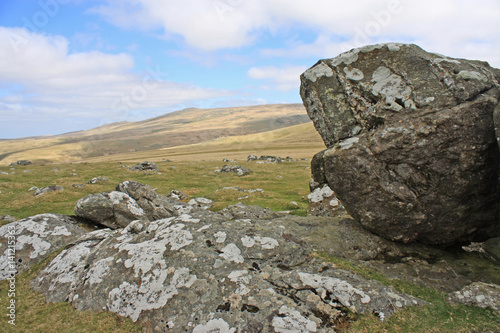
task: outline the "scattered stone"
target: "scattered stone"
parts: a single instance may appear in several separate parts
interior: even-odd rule
[[[338,215],[347,214],[342,204],[338,199],[335,194],[330,188],[327,184],[323,184],[323,186],[315,188],[307,197],[309,203],[307,211],[308,215],[321,216],[334,216]]]
[[[287,209],[294,210],[299,209],[300,207],[298,203],[294,201],[291,201],[291,202],[287,204]]]
[[[5,175],[9,175],[9,173],[8,172],[0,171],[0,174]]]
[[[32,194],[36,197],[43,195],[47,193],[58,191],[64,191],[64,188],[58,185],[52,185],[45,187],[34,190],[36,191]]]
[[[8,166],[12,167],[19,166],[24,166],[31,165],[32,163],[31,161],[27,160],[18,160],[20,161],[13,162]]]
[[[107,177],[103,176],[97,176],[99,177],[95,177],[88,181],[87,184],[97,184],[103,182],[107,182],[109,181]]]
[[[158,168],[158,166],[153,162],[148,161],[144,161],[130,168],[129,170],[134,171],[159,171]]]
[[[0,227],[0,280],[4,280],[29,269],[33,265],[45,259],[52,253],[74,241],[79,237],[88,232],[75,224],[77,221],[71,217],[55,214],[41,214],[35,216],[16,221]]]
[[[233,166],[229,165],[225,165],[220,169],[215,170],[215,172],[224,173],[234,172],[235,173],[239,176],[243,176],[248,175],[254,171],[251,170],[246,168],[246,167],[239,165]]]
[[[241,192],[254,193],[264,193],[264,190],[259,188],[255,189],[244,189],[237,187],[225,187],[217,190],[215,191],[228,190],[233,190]]]
[[[27,191],[31,191],[29,192],[34,191],[35,191],[39,189],[38,187],[34,186],[32,187]]]
[[[297,161],[297,160],[290,157],[283,158],[281,157],[266,155],[262,155],[258,157],[254,155],[249,155],[247,158],[247,162],[256,161],[257,161],[261,163],[277,163],[288,162]]]
[[[190,200],[188,203],[188,205],[206,210],[214,206],[215,204],[215,202],[209,199],[201,197],[197,198],[195,198]]]
[[[55,169],[52,169],[49,171],[56,172],[60,170],[57,168],[53,168]]]
[[[238,161],[224,158],[223,161],[223,162],[230,163],[235,163]]]
[[[84,184],[72,184],[72,187],[78,188],[82,188],[86,185]]]
[[[0,216],[0,220],[2,220],[11,223],[9,222],[14,222],[18,220],[14,217],[10,215],[3,215],[5,216]]]
[[[458,291],[448,294],[448,301],[453,303],[457,303],[483,308],[490,308],[496,311],[500,311],[500,286],[495,284],[489,284],[481,282],[475,282]]]
[[[315,182],[329,185],[351,215],[369,230],[391,240],[403,242],[423,242],[428,244],[451,245],[459,242],[482,241],[487,237],[500,236],[498,220],[498,171],[500,163],[495,128],[500,128],[499,93],[500,70],[492,68],[485,62],[451,58],[426,52],[416,45],[398,44],[381,44],[352,50],[332,59],[322,60],[301,75],[301,96],[308,113],[328,149],[316,156],[311,165]]]
[[[500,237],[495,237],[497,238],[492,238],[483,243],[484,252],[485,252],[494,258],[495,260],[500,261]]]
[[[30,170],[23,170],[23,173],[29,173],[32,171]]]
[[[172,199],[175,200],[185,200],[189,199],[189,196],[186,194],[180,191],[176,190],[172,190],[168,195],[167,193],[167,197]]]

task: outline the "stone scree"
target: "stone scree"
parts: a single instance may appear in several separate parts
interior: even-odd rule
[[[370,46],[352,50],[332,59],[321,60],[301,75],[301,96],[308,113],[327,146],[326,150],[317,154],[312,163],[313,180],[320,184],[328,184],[348,212],[368,230],[394,241],[449,245],[459,242],[478,241],[500,234],[497,203],[499,198],[498,175],[500,157],[497,139],[500,127],[500,70],[491,67],[485,62],[451,58],[427,52],[415,45],[390,43]]]

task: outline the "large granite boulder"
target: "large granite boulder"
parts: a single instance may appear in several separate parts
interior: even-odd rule
[[[407,242],[417,241],[426,243],[447,245],[461,241],[482,240],[500,233],[498,218],[498,199],[499,149],[495,132],[495,117],[500,118],[500,70],[491,67],[485,62],[451,58],[427,52],[415,45],[397,44],[381,44],[352,50],[332,59],[322,60],[301,75],[301,96],[308,113],[322,137],[328,149],[316,155],[312,163],[314,181],[328,184],[351,215],[369,230],[392,240]]]
[[[273,220],[259,219],[244,219],[224,220],[220,214],[204,210],[194,214],[185,214],[155,221],[134,221],[123,229],[94,231],[82,237],[61,252],[31,283],[34,289],[45,294],[47,300],[55,302],[67,301],[80,310],[110,311],[128,317],[144,326],[148,332],[332,332],[345,321],[348,312],[376,314],[383,320],[404,307],[425,304],[421,300],[397,291],[393,288],[324,262],[314,257],[311,246],[305,240],[312,230],[327,225],[321,218],[289,216]],[[307,219],[319,219],[317,224],[305,226]],[[360,228],[371,239],[376,240],[376,236]],[[381,240],[375,247],[382,247],[385,240]],[[368,239],[356,237],[358,243]]]

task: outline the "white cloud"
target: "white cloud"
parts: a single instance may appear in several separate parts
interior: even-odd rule
[[[423,0],[419,1],[401,0],[374,1],[370,0],[339,1],[323,0],[203,0],[179,1],[131,0],[108,0],[108,4],[92,10],[106,16],[111,21],[121,26],[138,27],[144,29],[162,29],[166,35],[180,37],[190,46],[206,50],[238,47],[253,44],[263,32],[274,32],[294,26],[302,27],[314,32],[318,37],[313,43],[299,42],[285,49],[264,50],[263,55],[306,57],[310,56],[331,57],[350,48],[383,41],[417,42],[427,49],[453,56],[486,59],[499,67],[500,41],[500,3],[496,0],[461,1],[451,0]]]
[[[159,68],[149,68],[141,74],[133,73],[134,61],[129,54],[107,54],[95,51],[78,53],[68,53],[68,40],[59,36],[50,36],[30,32],[25,29],[0,27],[0,87],[0,123],[6,124],[5,119],[11,119],[13,110],[17,110],[17,117],[54,118],[85,117],[87,123],[91,117],[97,121],[104,117],[118,121],[127,119],[138,110],[155,109],[168,109],[184,103],[230,95],[230,91],[203,88],[193,85],[167,81],[167,75]]]
[[[264,66],[262,67],[253,67],[248,70],[247,74],[249,78],[260,80],[264,80],[267,84],[261,87],[264,89],[275,89],[281,91],[288,91],[298,89],[300,85],[300,75],[308,68],[304,66],[288,66],[281,68],[273,66]]]

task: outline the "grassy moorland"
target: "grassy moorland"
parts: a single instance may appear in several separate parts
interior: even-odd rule
[[[126,153],[131,154],[159,149],[200,143],[220,138],[265,132],[309,122],[305,109],[302,104],[282,104],[211,109],[196,109],[192,108],[166,114],[158,117],[136,122],[121,122],[108,124],[88,130],[52,136],[46,136],[16,139],[12,140],[0,140],[0,165],[7,165],[14,161],[26,159],[39,163],[62,163],[77,162],[92,158],[107,157],[111,155]]]
[[[21,167],[0,166],[0,215],[10,214],[18,219],[46,212],[66,214],[72,214],[76,201],[87,194],[113,190],[117,184],[125,180],[134,180],[152,186],[161,194],[167,194],[173,189],[180,190],[192,197],[206,197],[217,202],[215,210],[240,201],[280,210],[289,210],[291,200],[299,204],[293,213],[304,216],[307,206],[308,182],[310,178],[309,162],[301,159],[312,156],[321,149],[321,145],[311,131],[310,123],[266,133],[227,138],[201,144],[136,153],[127,153],[105,157],[97,157],[80,163],[38,164]],[[465,306],[455,306],[447,303],[442,292],[417,286],[400,280],[391,280],[354,262],[317,254],[325,260],[330,261],[340,268],[349,269],[367,277],[395,287],[399,290],[421,298],[432,304],[421,307],[410,307],[382,322],[372,315],[350,315],[349,320],[339,332],[454,332],[498,332],[500,328],[500,316],[498,312]],[[8,325],[6,317],[2,314],[0,325],[0,332],[105,332],[142,332],[141,328],[128,319],[108,312],[76,311],[68,303],[46,303],[43,296],[29,289],[29,283],[51,258],[18,275],[16,281],[17,315],[15,328]],[[269,154],[285,157],[289,155],[299,161],[277,164],[261,164],[245,161],[248,154]],[[155,160],[159,167],[161,174],[129,171],[124,165],[131,165],[144,160]],[[213,172],[225,164],[240,164],[254,170],[251,175],[240,177],[234,174],[224,174]],[[33,186],[41,187],[50,185],[61,185],[65,190],[36,197],[28,190]],[[8,281],[0,281],[0,307],[4,312],[9,300],[7,295]],[[72,184],[83,184],[98,176],[105,176],[110,181],[77,188]],[[232,186],[247,189],[261,188],[263,192],[245,193],[223,188]],[[237,159],[236,163],[223,163],[222,158]]]

